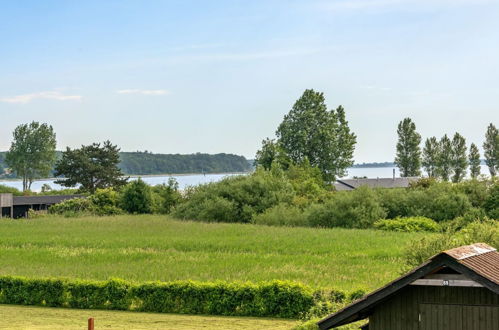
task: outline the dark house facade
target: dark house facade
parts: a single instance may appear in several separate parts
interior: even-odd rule
[[[378,330],[499,330],[499,254],[494,248],[482,243],[465,246],[440,253],[406,275],[392,282],[386,286],[358,300],[352,304],[318,322],[320,330],[329,329],[365,319],[369,321],[361,329]]]
[[[1,210],[0,217],[20,218],[27,217],[28,211],[31,209],[38,211],[39,210],[47,210],[50,206],[61,202],[68,199],[79,198],[84,197],[80,195],[58,195],[36,196],[14,196],[9,193],[2,193],[0,196],[0,208]]]

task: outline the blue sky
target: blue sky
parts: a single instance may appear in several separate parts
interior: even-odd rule
[[[344,105],[352,129],[358,136],[355,162],[392,161],[394,156],[397,123],[407,115],[414,119],[423,137],[460,132],[470,141],[481,145],[488,122],[499,124],[499,0],[440,0],[222,1],[48,1],[0,1],[0,150],[6,150],[10,144],[12,131],[17,125],[34,120],[51,123],[57,132],[58,149],[109,139],[126,151],[145,150],[164,153],[227,152],[253,157],[263,138],[274,135],[275,129],[304,89],[311,88],[324,92],[329,108]]]

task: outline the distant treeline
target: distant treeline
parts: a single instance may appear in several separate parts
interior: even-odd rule
[[[172,174],[201,173],[214,173],[243,172],[250,171],[252,167],[249,161],[243,156],[222,153],[218,154],[206,154],[202,153],[190,154],[156,154],[147,152],[120,152],[120,157],[121,161],[119,166],[125,174],[130,175]],[[5,173],[7,166],[5,163],[5,152],[0,152],[0,177],[9,178],[15,178],[15,174],[9,174]],[[61,152],[57,151],[57,159],[61,157]]]
[[[185,154],[155,154],[147,152],[121,152],[120,157],[121,161],[119,167],[127,174],[147,175],[148,174],[171,174],[198,173],[215,173],[238,172],[245,172],[252,169],[247,159],[243,156],[222,153],[218,154],[206,154],[200,153],[184,155]]]

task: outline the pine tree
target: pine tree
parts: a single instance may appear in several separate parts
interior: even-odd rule
[[[439,145],[438,141],[436,137],[426,138],[424,149],[423,147],[423,153],[422,164],[426,171],[429,177],[437,177],[438,175],[437,171],[438,167]]]
[[[437,172],[440,178],[445,181],[449,181],[449,179],[452,173],[452,142],[445,133],[439,142],[439,151],[438,164],[438,168]]]
[[[470,174],[473,179],[476,179],[480,174],[481,169],[480,165],[481,161],[480,160],[480,156],[478,148],[473,142],[470,146],[469,157]]]
[[[395,162],[399,168],[402,177],[420,176],[421,158],[421,149],[420,151],[421,136],[416,131],[416,127],[413,121],[409,118],[406,118],[399,123],[397,131],[398,135],[398,142],[396,148],[396,155]]]
[[[495,126],[491,122],[487,129],[485,137],[485,141],[483,145],[485,160],[490,172],[491,176],[495,176],[499,170],[499,132]]]
[[[466,143],[465,138],[456,132],[453,137],[452,144],[452,160],[451,164],[453,175],[451,180],[455,183],[460,182],[465,177],[468,164],[466,152],[467,152]]]

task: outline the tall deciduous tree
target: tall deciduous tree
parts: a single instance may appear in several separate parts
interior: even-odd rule
[[[56,136],[52,127],[44,123],[42,124],[33,121],[32,123],[20,125],[14,130],[13,137],[13,141],[5,159],[8,166],[14,170],[18,176],[22,177],[23,181],[23,191],[29,190],[33,181],[38,178],[47,177],[50,173],[56,158]]]
[[[480,165],[481,163],[479,151],[477,146],[473,143],[470,145],[469,156],[468,161],[469,159],[470,174],[473,179],[476,179],[480,174],[481,169]]]
[[[107,141],[102,144],[96,143],[76,149],[67,148],[67,150],[63,152],[62,157],[56,164],[55,169],[56,176],[63,176],[64,178],[54,182],[66,187],[74,187],[80,184],[80,190],[93,193],[98,188],[118,187],[126,184],[128,178],[124,178],[122,171],[118,168],[119,160],[119,149],[116,145],[112,145],[111,141]]]
[[[281,168],[286,169],[288,168],[291,162],[289,158],[285,153],[279,143],[272,139],[266,138],[268,139],[263,140],[261,149],[257,151],[255,158],[255,166],[260,166],[267,170],[271,168],[273,164],[278,164]]]
[[[438,175],[437,171],[438,167],[439,145],[438,141],[436,137],[433,137],[426,139],[425,144],[423,151],[422,164],[426,171],[429,177],[437,177]]]
[[[418,176],[420,175],[421,159],[421,152],[420,148],[421,138],[420,134],[416,132],[416,126],[410,118],[406,118],[399,123],[397,131],[398,135],[398,142],[396,148],[396,156],[395,161],[403,177]]]
[[[452,181],[456,183],[462,181],[466,174],[466,170],[468,165],[467,158],[467,151],[465,138],[463,136],[456,132],[453,137],[452,144],[452,152],[451,156],[452,158],[451,165],[453,174],[452,177]]]
[[[490,172],[491,176],[495,176],[499,170],[499,132],[497,128],[491,123],[490,123],[487,129],[485,137],[485,141],[483,145],[485,160]]]
[[[439,142],[438,170],[437,171],[441,179],[448,182],[452,173],[452,153],[453,155],[452,146],[452,141],[448,137],[446,133]]]
[[[323,93],[309,89],[298,99],[289,113],[285,116],[283,121],[279,126],[276,133],[279,144],[285,153],[294,163],[299,164],[307,160],[314,166],[320,169],[326,181],[334,181],[336,177],[345,175],[347,168],[353,164],[353,156],[356,140],[355,134],[350,131],[343,106],[339,106],[336,110],[327,110]]]

